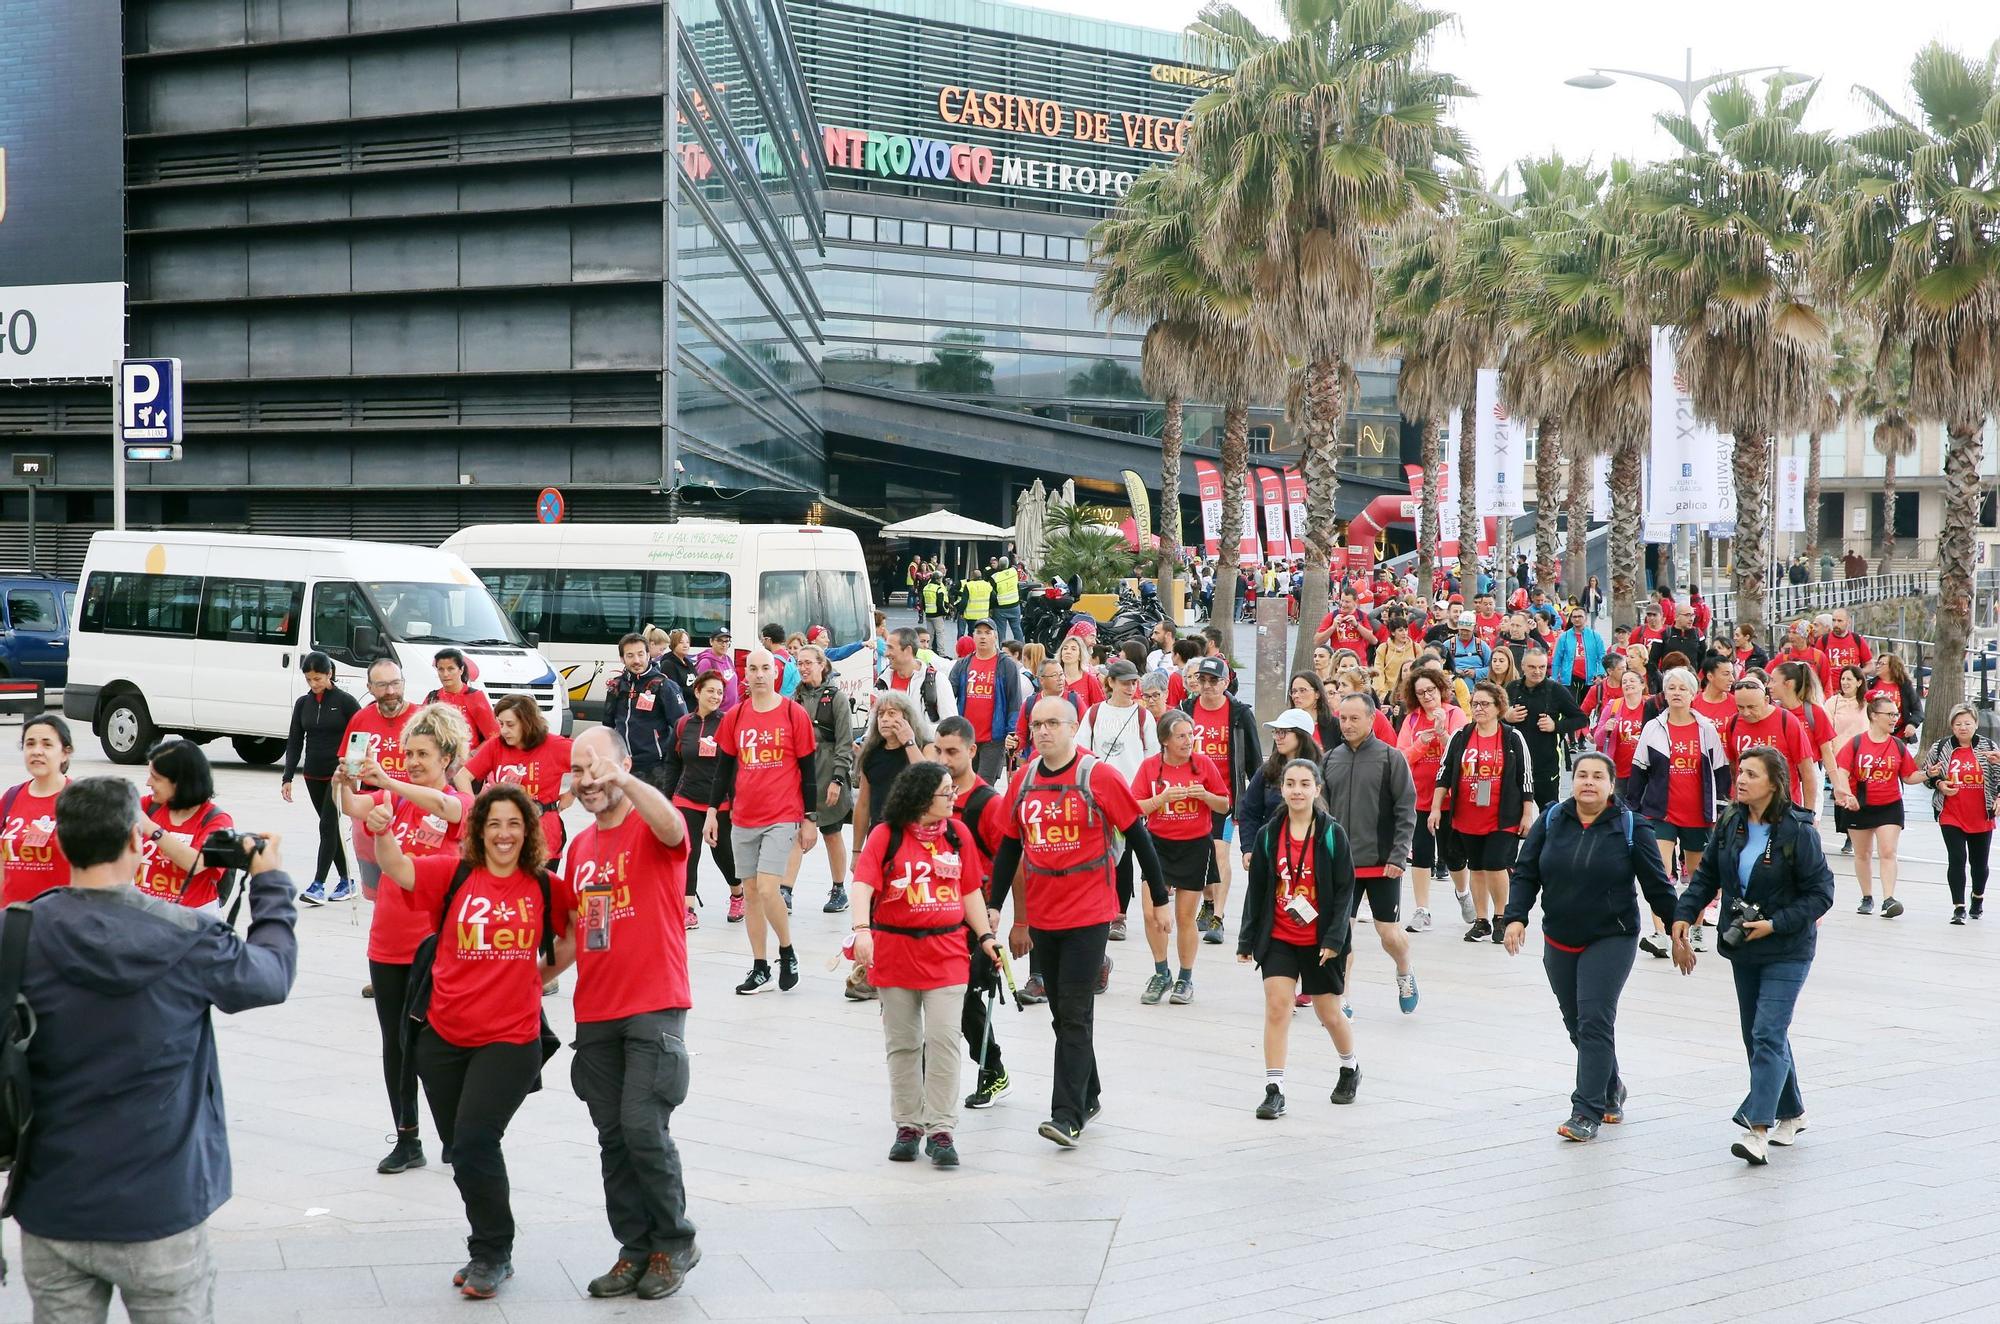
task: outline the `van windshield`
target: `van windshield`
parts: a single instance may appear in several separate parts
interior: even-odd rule
[[[392,638],[400,642],[469,645],[521,645],[525,642],[482,583],[471,584],[376,581],[361,584]]]

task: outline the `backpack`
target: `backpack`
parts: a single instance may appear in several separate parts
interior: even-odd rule
[[[1106,850],[1090,860],[1053,871],[1035,870],[1052,878],[1103,870],[1106,881],[1110,881],[1109,866],[1123,849],[1123,836],[1099,810],[1090,786],[1091,775],[1098,762],[1094,755],[1079,749],[1075,755],[1075,773],[1073,783],[1042,781],[1042,764],[1038,756],[1023,768],[1023,778],[1015,799],[1015,812],[1018,819],[1022,799],[1028,793],[1049,791],[1077,793],[1085,804],[1085,826],[1102,825]]]
[[[0,1218],[9,1213],[17,1179],[27,1153],[32,1130],[33,1108],[27,1052],[37,1029],[36,1015],[21,994],[33,917],[29,903],[21,902],[7,906],[0,934],[0,1171],[7,1173],[4,1188],[0,1188]],[[0,1283],[5,1279],[5,1259],[0,1257]]]
[[[405,1061],[412,1061],[417,1037],[421,1029],[428,1024],[428,1013],[434,986],[434,968],[438,943],[448,923],[453,901],[474,868],[469,862],[461,861],[456,868],[441,903],[437,929],[420,943],[412,959],[400,1027]],[[554,934],[550,878],[545,870],[537,870],[536,875],[543,903],[540,954],[545,961],[554,962]],[[560,1044],[542,1012],[539,1037],[544,1064],[552,1057]],[[542,1086],[538,1075],[528,1092],[538,1091]],[[384,879],[389,886],[398,886],[392,879]]]

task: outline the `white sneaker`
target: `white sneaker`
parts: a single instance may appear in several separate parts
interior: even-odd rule
[[[1476,917],[1472,893],[1468,890],[1456,892],[1455,897],[1461,910],[1462,922],[1469,924],[1473,923]]]
[[[1779,1119],[1769,1133],[1767,1139],[1770,1145],[1791,1146],[1798,1135],[1807,1129],[1806,1119],[1803,1114],[1795,1118]]]
[[[1768,1155],[1765,1136],[1753,1130],[1746,1130],[1738,1141],[1732,1145],[1731,1153],[1753,1166],[1761,1166],[1768,1163]]]
[[[1704,934],[1705,930],[1704,926],[1695,925],[1690,927],[1690,942],[1692,949],[1697,952],[1705,952]]]
[[[1412,933],[1428,932],[1432,927],[1432,914],[1427,908],[1416,908],[1410,921],[1406,926],[1406,931]]]

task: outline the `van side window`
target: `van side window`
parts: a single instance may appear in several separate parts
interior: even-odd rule
[[[864,576],[858,572],[821,570],[815,572],[822,619],[818,622],[827,626],[835,646],[866,639],[872,631],[872,605],[869,600]]]
[[[810,625],[820,623],[812,619],[809,578],[812,572],[800,571],[763,572],[759,578],[758,629],[774,623],[783,627],[787,634],[806,631]]]
[[[546,638],[552,638],[549,603],[552,572],[544,570],[489,570],[476,572],[495,599],[522,633],[533,633]]]
[[[79,623],[83,632],[117,633],[193,637],[197,628],[203,579],[197,576],[147,574],[139,572],[99,572],[91,575],[84,588],[84,601]]]
[[[206,580],[200,635],[203,640],[288,645],[296,643],[305,585],[295,582],[216,577]]]
[[[58,633],[60,628],[54,592],[49,590],[15,589],[7,591],[8,616],[13,630],[34,633]]]
[[[652,574],[652,587],[646,615],[648,621],[664,629],[683,628],[693,639],[706,642],[717,629],[728,626],[731,604],[730,576],[726,571],[659,571]]]
[[[354,630],[359,627],[380,630],[376,618],[356,584],[345,582],[326,582],[315,585],[312,630],[312,647],[350,665],[362,665],[364,661],[355,653],[352,644]]]
[[[557,570],[553,628],[549,637],[554,641],[599,644],[612,644],[623,634],[638,630],[644,623],[640,618],[644,573],[637,570],[597,569]]]

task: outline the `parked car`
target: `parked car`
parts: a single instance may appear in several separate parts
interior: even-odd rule
[[[64,689],[69,667],[70,631],[77,588],[75,581],[24,573],[0,573],[0,628],[0,678],[38,679],[50,693]]]

